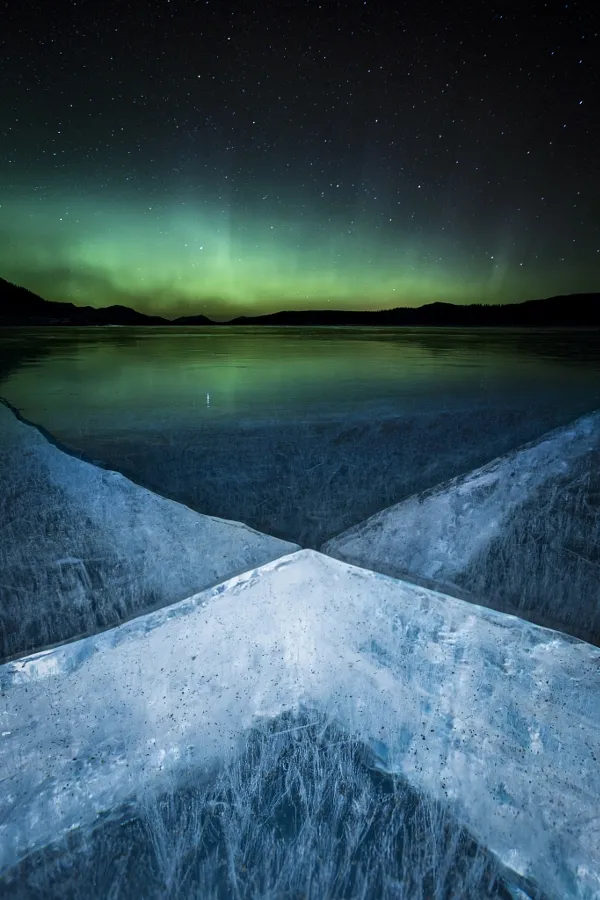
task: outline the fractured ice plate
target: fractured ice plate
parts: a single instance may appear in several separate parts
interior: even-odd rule
[[[184,505],[161,497],[133,483],[118,473],[104,470],[68,454],[53,446],[36,428],[19,420],[7,406],[0,402],[0,531],[3,539],[0,554],[0,660],[112,626],[129,617],[178,600],[297,549],[297,545],[258,532],[242,524],[196,513]]]
[[[259,720],[304,707],[333,718],[342,729],[370,745],[382,769],[398,772],[426,796],[447,801],[456,817],[510,869],[536,882],[548,895],[563,899],[600,897],[600,649],[515,618],[304,550],[290,555],[190,598],[98,635],[0,666],[1,709],[0,728],[0,872],[74,827],[90,827],[104,814],[151,785],[157,789],[194,765],[199,771],[234,754],[245,731]]]
[[[584,417],[482,467],[389,507],[327,542],[322,548],[323,553],[356,565],[444,590],[570,633],[596,643],[600,638],[600,477],[600,412]]]

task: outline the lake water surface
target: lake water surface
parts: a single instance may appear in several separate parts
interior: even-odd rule
[[[315,328],[217,328],[6,328],[0,332],[0,393],[28,419],[45,427],[62,443],[200,511],[239,520],[310,547],[408,494],[466,470],[600,406],[600,332],[575,331]]]

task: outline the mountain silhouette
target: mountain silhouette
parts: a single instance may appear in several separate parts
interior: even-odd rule
[[[89,306],[79,307],[73,304],[45,300],[34,293],[0,278],[0,325],[76,325],[80,326],[107,325],[217,326],[221,325],[322,326],[400,326],[493,327],[600,327],[600,293],[569,294],[505,305],[459,305],[437,302],[415,308],[401,307],[377,311],[319,310],[292,310],[251,317],[243,316],[225,322],[217,323],[202,315],[180,317],[174,320],[144,314],[121,305],[97,309]]]
[[[149,316],[121,305],[98,309],[91,307],[79,307],[71,303],[47,301],[30,291],[0,278],[0,325],[76,325],[80,326],[97,325],[170,325],[169,320],[156,316]]]
[[[205,325],[230,324],[228,323],[218,323],[202,315],[194,315],[190,316],[182,316],[170,321],[169,324],[182,326]]]
[[[399,307],[387,310],[371,311],[320,310],[312,311],[284,311],[264,316],[236,318],[226,324],[233,325],[326,326],[432,326],[477,327],[495,326],[512,327],[554,327],[600,326],[600,293],[586,293],[560,296],[505,305],[459,305],[437,302],[416,308]]]

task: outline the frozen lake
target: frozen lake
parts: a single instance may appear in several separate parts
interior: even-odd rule
[[[84,873],[87,896],[208,897],[350,896],[402,898],[462,897],[466,900],[596,896],[598,831],[593,825],[598,793],[597,649],[568,635],[600,644],[600,434],[600,333],[336,329],[222,329],[6,329],[0,333],[0,395],[61,445],[197,511],[236,522],[210,521],[58,450],[0,406],[0,481],[4,478],[3,619],[8,656],[67,640],[66,644],[2,665],[4,762],[9,787],[3,796],[0,889],[13,898],[79,897]],[[313,548],[337,535],[341,555],[349,539],[361,570],[308,550],[287,556],[277,537]],[[447,587],[455,598],[413,584],[415,577]]]
[[[312,548],[388,505],[485,462],[600,406],[600,333],[504,330],[220,328],[87,328],[4,329],[0,334],[0,393],[30,420],[41,425],[64,444],[150,488],[208,514],[239,520],[268,533]]]

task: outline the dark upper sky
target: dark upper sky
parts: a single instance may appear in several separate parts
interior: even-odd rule
[[[600,8],[597,3],[382,2],[235,2],[193,0],[42,2],[8,4],[2,15],[2,65],[0,274],[50,298],[102,305],[118,302],[169,315],[197,312],[223,316],[294,307],[375,308],[419,304],[433,300],[507,302],[563,292],[600,289]]]

